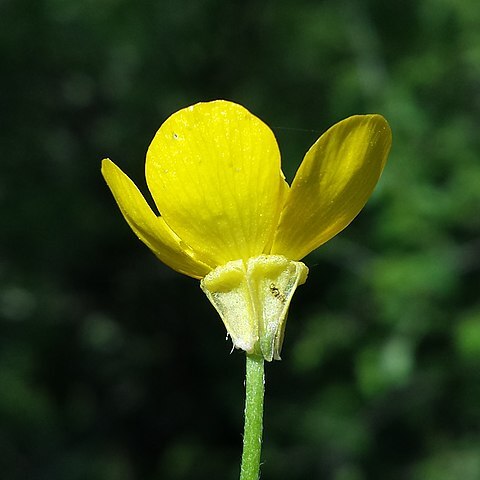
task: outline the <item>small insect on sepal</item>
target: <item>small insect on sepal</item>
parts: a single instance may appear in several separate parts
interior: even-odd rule
[[[279,288],[272,282],[270,285],[270,290],[273,296],[279,300],[280,302],[284,303],[286,302],[286,298],[284,294],[280,292]]]

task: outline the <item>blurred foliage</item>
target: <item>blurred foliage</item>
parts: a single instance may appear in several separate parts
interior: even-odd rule
[[[383,178],[368,206],[346,231],[307,258],[311,278],[297,293],[290,315],[282,361],[268,365],[264,479],[324,479],[339,480],[394,479],[477,480],[480,476],[480,135],[480,5],[477,0],[435,0],[394,2],[350,0],[297,1],[145,0],[4,0],[0,2],[1,211],[0,266],[0,477],[6,480],[157,480],[237,478],[241,444],[243,397],[243,354],[229,351],[224,328],[195,282],[164,267],[136,240],[121,217],[99,173],[101,157],[110,156],[142,186],[145,149],[162,121],[177,109],[204,99],[226,98],[243,104],[274,128],[281,147],[286,174],[291,179],[306,150],[323,129],[354,113],[379,112],[388,118],[394,133],[394,147]]]

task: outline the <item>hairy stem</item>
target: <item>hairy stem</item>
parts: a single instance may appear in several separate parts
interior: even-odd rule
[[[245,421],[243,443],[243,449],[240,480],[259,480],[260,462],[262,441],[263,419],[264,387],[264,359],[259,355],[246,355],[246,380],[245,384],[246,390],[245,415]]]

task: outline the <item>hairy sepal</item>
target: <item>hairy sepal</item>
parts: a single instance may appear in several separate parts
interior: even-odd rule
[[[288,310],[292,297],[297,287],[305,282],[308,274],[308,268],[301,262],[291,261],[280,255],[261,255],[247,260],[235,260],[216,268],[201,280],[201,287],[220,315],[235,347],[250,353],[261,355],[268,361],[279,360],[282,346]]]

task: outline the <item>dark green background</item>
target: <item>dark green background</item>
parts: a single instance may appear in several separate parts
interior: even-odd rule
[[[322,131],[349,114],[380,112],[390,121],[395,141],[387,168],[368,206],[347,230],[307,258],[311,278],[297,292],[290,313],[282,361],[268,364],[263,477],[274,480],[476,480],[480,479],[480,5],[477,0],[370,1],[82,0],[4,0],[0,2],[1,235],[0,254],[0,478],[7,480],[120,480],[235,479],[238,475],[242,425],[244,356],[231,350],[222,324],[195,281],[165,268],[134,236],[122,218],[99,172],[101,158],[109,155],[143,187],[144,154],[156,130],[169,114],[197,101],[224,98],[243,104],[273,128],[281,147],[286,174],[291,179],[306,150]]]

